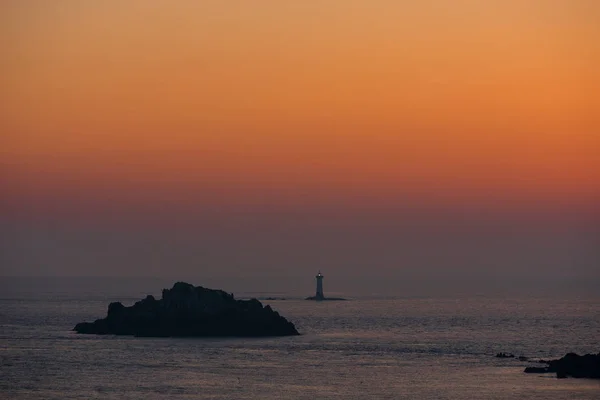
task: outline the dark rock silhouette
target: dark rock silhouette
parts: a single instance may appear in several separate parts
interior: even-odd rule
[[[305,300],[322,301],[345,301],[348,299],[342,298],[337,298],[317,296],[311,296],[306,298],[305,299]]]
[[[569,353],[557,360],[545,361],[541,360],[540,362],[549,364],[547,367],[528,367],[523,371],[526,373],[556,373],[557,378],[564,378],[568,377],[583,378],[600,379],[600,353],[596,354],[587,354],[583,356],[580,356],[574,353]]]
[[[232,336],[249,337],[272,336],[286,336],[299,334],[294,325],[268,306],[263,307],[259,300],[235,300],[233,295],[220,290],[214,290],[177,281],[171,289],[162,289],[162,299],[157,300],[151,295],[129,307],[117,302],[109,304],[107,317],[91,323],[85,322],[77,324],[73,330],[83,334],[101,334],[132,335],[142,337],[211,337]]]
[[[263,300],[272,301],[277,300],[282,301],[287,299],[284,297],[266,297],[264,298],[259,298],[259,300]]]
[[[547,367],[526,367],[524,371],[526,373],[545,373],[550,371],[546,370],[549,368]]]
[[[500,358],[514,358],[515,356],[511,353],[499,352],[501,353],[497,353],[495,357]]]

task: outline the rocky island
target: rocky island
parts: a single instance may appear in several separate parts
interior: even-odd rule
[[[526,373],[556,373],[557,378],[565,378],[569,377],[578,378],[583,378],[600,379],[600,353],[596,354],[588,354],[581,356],[574,353],[569,353],[560,359],[547,361],[541,360],[539,362],[548,365],[545,367],[528,367],[523,371]]]
[[[171,289],[163,289],[160,301],[149,295],[128,308],[119,302],[110,303],[106,317],[92,322],[83,322],[76,325],[73,330],[82,334],[101,334],[130,335],[142,337],[251,337],[299,335],[293,323],[281,316],[269,306],[263,306],[257,299],[245,300],[236,300],[233,295],[221,290],[214,290],[177,281]]]

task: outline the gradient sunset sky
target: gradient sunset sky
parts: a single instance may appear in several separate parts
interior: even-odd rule
[[[391,277],[417,271],[443,274],[544,272],[598,275],[598,206],[600,187],[600,2],[592,0],[270,1],[82,1],[6,0],[0,4],[0,137],[4,275],[215,275],[290,274],[311,276],[319,268],[330,273],[359,276],[365,271]]]

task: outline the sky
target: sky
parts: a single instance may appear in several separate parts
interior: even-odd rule
[[[72,275],[93,276],[310,277],[320,268],[327,276],[363,278],[370,275],[393,281],[417,275],[427,279],[482,277],[491,279],[548,276],[600,277],[600,209],[600,3],[592,0],[558,0],[302,1],[80,1],[6,0],[0,4],[0,216],[3,260],[0,275],[53,276]]]

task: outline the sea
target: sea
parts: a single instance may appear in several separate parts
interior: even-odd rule
[[[293,322],[302,335],[294,337],[266,338],[142,338],[115,336],[78,335],[71,330],[76,323],[105,317],[109,302],[120,301],[129,306],[149,293],[159,297],[162,288],[172,286],[174,280],[129,278],[0,278],[0,399],[329,399],[600,399],[600,381],[581,379],[558,379],[552,374],[524,374],[523,369],[539,359],[559,358],[568,352],[600,353],[600,292],[586,291],[510,291],[439,293],[354,293],[339,291],[334,295],[348,297],[347,301],[316,302],[304,300],[300,293],[265,291],[234,291],[236,298],[259,298]],[[498,351],[529,357],[535,361],[495,358]],[[186,281],[205,286],[202,281]]]

